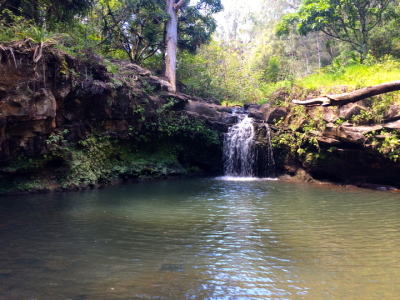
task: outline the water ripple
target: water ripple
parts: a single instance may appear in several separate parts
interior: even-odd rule
[[[400,293],[400,244],[400,202],[397,194],[322,186],[316,186],[267,180],[230,181],[219,178],[210,179],[155,182],[81,193],[5,198],[0,203],[0,299],[193,299],[396,299]]]

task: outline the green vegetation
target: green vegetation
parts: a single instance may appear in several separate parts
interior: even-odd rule
[[[390,56],[386,56],[377,61],[372,58],[363,64],[349,62],[343,63],[339,61],[335,61],[335,64],[320,70],[316,73],[303,78],[299,78],[295,83],[307,89],[328,89],[337,86],[346,86],[350,89],[355,89],[387,82],[397,80],[400,78],[400,60]],[[322,90],[322,93],[326,93],[331,92],[326,90]]]
[[[364,61],[369,53],[371,41],[370,36],[377,26],[381,26],[388,23],[392,20],[397,18],[396,9],[397,2],[389,0],[303,0],[296,13],[287,14],[277,25],[276,31],[278,35],[288,34],[291,26],[295,25],[298,33],[302,35],[306,35],[312,32],[321,32],[328,36],[350,45],[351,48],[359,54],[360,63]]]
[[[399,79],[400,35],[397,15],[400,3],[394,0],[362,1],[306,0],[277,1],[264,0],[264,5],[259,12],[247,15],[239,11],[226,12],[225,24],[218,30],[215,41],[208,45],[202,45],[195,56],[181,54],[178,75],[184,86],[182,91],[218,99],[223,103],[236,104],[252,102],[262,104],[266,102],[275,91],[283,87],[290,88],[296,86],[310,90],[319,89],[328,92],[336,90],[332,87],[345,85],[352,89]],[[358,34],[363,32],[364,25],[367,30],[364,35]],[[314,16],[316,21],[321,23],[311,24]],[[279,32],[279,36],[275,35],[275,29]],[[241,22],[247,25],[241,27]],[[330,18],[336,19],[334,23]]]
[[[298,86],[308,89],[329,89],[334,86],[347,85],[350,89],[397,79],[400,54],[399,4],[398,0],[360,1],[310,0],[264,0],[261,11],[249,14],[239,9],[225,12],[225,23],[221,23],[213,40],[211,39],[217,27],[212,15],[222,9],[220,1],[191,0],[179,12],[178,68],[177,74],[181,90],[186,93],[219,100],[224,104],[267,103],[270,95],[280,88]],[[85,59],[89,52],[102,55],[106,58],[127,59],[149,68],[157,74],[163,74],[166,44],[164,31],[170,18],[166,11],[166,0],[104,0],[90,1],[82,0],[62,1],[55,6],[41,0],[25,2],[5,0],[0,5],[0,42],[24,40],[36,49],[35,59],[40,60],[42,48],[55,44],[71,54]]]
[[[239,8],[225,13],[225,22],[217,29],[213,15],[222,9],[221,0],[186,1],[177,12],[179,37],[178,41],[177,76],[180,91],[214,101],[218,100],[224,105],[251,103],[263,104],[269,102],[272,107],[283,106],[289,110],[290,122],[276,121],[280,134],[273,139],[274,147],[282,149],[281,156],[291,155],[311,164],[326,159],[335,149],[321,149],[316,136],[327,125],[321,109],[309,111],[303,107],[291,105],[291,99],[347,92],[359,88],[400,79],[400,51],[399,0],[354,1],[344,0],[264,0],[260,11],[249,14]],[[82,68],[72,65],[63,55],[57,63],[57,77],[70,81],[74,87],[81,83],[85,94],[92,96],[107,91],[107,104],[109,108],[126,100],[118,96],[116,90],[126,88],[127,81],[136,81],[138,90],[125,92],[128,98],[137,97],[136,93],[144,93],[150,98],[163,92],[149,81],[134,74],[126,74],[128,79],[120,77],[112,59],[125,59],[150,69],[156,75],[164,74],[167,42],[166,34],[171,15],[166,12],[167,0],[84,0],[52,1],[34,0],[26,1],[0,0],[0,48],[10,50],[13,46],[32,50],[34,63],[40,63],[46,48],[56,52],[65,52],[81,60]],[[0,179],[9,182],[9,188],[24,189],[44,189],[47,178],[35,178],[33,174],[41,168],[53,167],[59,171],[51,183],[59,187],[88,186],[118,180],[151,176],[156,177],[190,173],[190,165],[200,169],[193,161],[206,159],[211,150],[220,150],[220,137],[204,123],[174,110],[175,100],[169,97],[163,107],[154,108],[156,117],[146,119],[146,103],[129,102],[127,111],[132,112],[137,124],[131,125],[128,140],[122,141],[104,136],[99,131],[76,144],[69,142],[68,131],[53,132],[47,139],[48,155],[39,157],[21,157],[3,171],[14,175]],[[331,122],[337,126],[347,123],[365,125],[381,122],[390,105],[400,104],[399,93],[389,93],[369,99],[359,113],[347,118],[341,117]],[[396,133],[390,130],[378,130],[368,136],[368,142],[374,150],[395,161],[400,160],[399,139]],[[30,186],[24,187],[18,178],[20,174],[32,174]],[[270,101],[274,94],[282,94]]]
[[[145,65],[152,67],[157,71],[162,72],[170,69],[169,66],[176,63],[165,60],[171,25],[172,14],[167,11],[169,0],[74,0],[49,2],[40,0],[20,1],[5,0],[0,2],[0,42],[6,42],[18,40],[17,34],[21,34],[25,41],[33,41],[38,44],[35,55],[35,60],[40,60],[42,48],[56,41],[65,50],[77,55],[90,51],[110,58],[129,59],[133,62]],[[182,1],[174,14],[178,16],[177,24],[174,28],[174,35],[179,37],[177,41],[180,49],[194,53],[199,46],[210,41],[212,33],[216,30],[216,24],[212,15],[220,11],[222,7],[220,0]]]
[[[137,104],[132,107],[132,115],[136,116],[133,123],[130,127],[128,136],[124,139],[112,138],[100,129],[87,134],[85,139],[77,141],[69,135],[72,133],[68,129],[56,130],[49,135],[46,141],[47,153],[43,155],[27,156],[21,154],[15,159],[1,164],[0,181],[0,193],[31,191],[40,191],[87,188],[117,181],[163,178],[199,174],[206,171],[211,172],[218,172],[221,168],[221,142],[217,132],[209,128],[205,122],[194,118],[182,112],[175,111],[174,107],[177,103],[174,97],[166,97],[165,104],[156,110],[156,118],[145,119],[145,106]]]
[[[110,137],[93,134],[75,144],[67,141],[68,130],[51,134],[47,141],[50,152],[44,156],[28,157],[21,155],[6,167],[2,169],[0,194],[15,191],[40,191],[87,188],[116,181],[162,178],[178,176],[185,176],[202,171],[207,162],[211,163],[209,171],[217,171],[220,167],[220,142],[216,133],[206,127],[199,121],[192,120],[187,117],[180,117],[172,115],[167,118],[162,117],[159,123],[150,125],[151,129],[141,133],[132,131],[130,139],[124,140],[111,139]],[[51,169],[51,178],[39,170]]]

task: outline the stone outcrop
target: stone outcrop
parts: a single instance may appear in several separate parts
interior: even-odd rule
[[[0,52],[0,161],[7,161],[22,153],[29,156],[43,154],[50,150],[46,143],[51,133],[67,130],[67,141],[76,142],[85,139],[86,135],[95,131],[120,139],[125,139],[135,131],[137,135],[144,131],[144,124],[157,121],[160,111],[166,110],[179,111],[204,122],[211,128],[217,129],[222,132],[227,130],[229,124],[235,123],[236,119],[231,114],[231,108],[209,103],[199,98],[177,93],[170,93],[171,85],[163,79],[152,75],[150,71],[144,69],[130,62],[113,60],[114,74],[108,72],[102,59],[93,54],[84,61],[77,60],[65,53],[48,50],[36,65],[33,61],[33,52],[27,48],[4,47]]]
[[[307,107],[299,109],[290,103],[295,96],[281,90],[273,96],[281,102],[285,101],[285,107],[275,107],[270,109],[266,116],[266,122],[278,125],[274,129],[278,146],[275,150],[280,160],[278,164],[282,172],[301,180],[326,180],[341,183],[377,187],[385,190],[387,185],[399,188],[400,176],[400,127],[399,105],[390,105],[381,122],[374,122],[369,107],[371,100],[369,99],[336,107]],[[318,96],[313,94],[308,97],[302,97],[312,99]]]
[[[271,109],[270,109],[268,113],[267,112],[266,121],[267,123],[274,124],[282,120],[285,120],[288,114],[287,108],[283,107],[275,107]]]
[[[388,122],[400,120],[400,105],[391,105],[385,115],[384,118],[385,121]]]
[[[231,115],[232,109],[195,97],[179,93],[170,93],[171,85],[162,78],[154,76],[149,71],[127,61],[104,61],[101,57],[89,52],[84,60],[79,60],[61,51],[49,48],[44,51],[41,59],[35,64],[33,60],[33,51],[28,47],[17,47],[2,45],[0,52],[0,194],[5,185],[19,186],[22,181],[49,181],[49,189],[60,181],[73,182],[79,186],[95,185],[102,181],[108,182],[115,177],[124,178],[136,178],[184,175],[188,172],[199,170],[214,172],[221,170],[221,144],[217,145],[210,135],[214,130],[216,135],[227,131],[229,124],[235,123],[235,118]],[[82,150],[87,155],[107,157],[108,166],[103,168],[101,161],[93,161],[97,166],[87,170],[89,175],[82,179],[74,180],[73,176],[79,176],[73,170],[77,168]],[[170,143],[183,144],[173,150],[174,159],[170,158],[171,154],[164,154],[166,163],[161,164],[159,159],[142,157],[134,163],[128,159],[132,152],[142,149],[150,155],[161,155],[164,147],[168,149]],[[88,137],[94,137],[101,142],[101,137],[106,137],[101,150],[94,143],[94,139],[87,141]],[[200,125],[212,131],[203,133],[199,131]],[[175,136],[179,135],[179,125],[185,130],[179,138]],[[109,154],[115,143],[115,154]]]
[[[209,101],[180,93],[171,93],[171,86],[163,79],[152,75],[149,71],[127,61],[116,61],[106,62],[96,55],[88,53],[85,61],[78,60],[67,54],[54,49],[47,49],[38,63],[33,63],[33,52],[30,48],[0,47],[0,180],[12,176],[18,179],[24,176],[34,181],[34,172],[49,172],[49,176],[56,178],[64,176],[50,170],[59,168],[59,173],[65,172],[66,161],[56,156],[60,149],[68,149],[68,145],[86,145],[86,149],[91,149],[85,140],[93,134],[117,141],[125,141],[136,149],[153,134],[152,138],[157,137],[157,130],[169,136],[181,120],[195,120],[219,135],[220,140],[230,126],[238,122],[238,118],[234,111],[240,110],[255,119],[255,125],[260,135],[258,142],[261,148],[265,146],[265,124],[269,124],[272,135],[278,139],[280,135],[300,135],[317,141],[317,145],[305,145],[306,153],[276,145],[274,150],[279,171],[307,181],[315,179],[362,185],[369,183],[381,185],[387,184],[398,186],[400,181],[400,162],[388,158],[390,149],[377,149],[378,143],[400,134],[400,105],[392,105],[385,115],[382,124],[360,123],[356,125],[350,122],[368,109],[366,103],[351,103],[340,107],[306,108],[304,116],[299,116],[290,103],[292,97],[289,91],[281,89],[272,95],[270,102],[263,105],[247,104],[242,108],[234,108],[223,106],[216,100]],[[216,171],[221,171],[221,145],[210,146],[194,133],[183,132],[185,142],[193,152],[182,150],[174,162],[170,162],[165,165],[143,165],[137,170],[125,165],[131,163],[120,153],[116,153],[110,168],[93,176],[98,182],[106,172],[115,172],[121,177],[164,176],[166,167],[174,174],[185,174],[184,167]],[[14,164],[17,159],[27,161],[22,174]],[[305,132],[310,118],[317,124],[326,124]],[[43,160],[42,164],[30,163],[30,158]],[[53,155],[52,161],[42,159],[49,153]],[[162,124],[168,117],[170,124]],[[182,137],[171,142],[182,142]],[[179,119],[170,119],[173,114]],[[284,102],[286,106],[276,106]],[[163,140],[158,138],[155,144]]]

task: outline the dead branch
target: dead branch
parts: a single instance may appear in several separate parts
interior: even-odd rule
[[[400,80],[396,80],[398,81],[394,81],[368,87],[353,91],[348,93],[332,95],[326,95],[318,98],[307,100],[299,100],[293,99],[292,102],[299,105],[314,106],[338,106],[359,101],[377,95],[400,90]]]

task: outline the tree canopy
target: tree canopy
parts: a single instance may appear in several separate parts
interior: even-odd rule
[[[153,55],[162,48],[164,41],[163,25],[168,19],[168,15],[163,8],[164,0],[124,0],[120,1],[110,0],[100,0],[94,8],[94,10],[91,21],[94,26],[99,27],[101,34],[100,42],[105,52],[110,52],[118,50],[124,51],[130,60],[139,64]]]
[[[85,16],[89,12],[93,5],[93,0],[57,0],[53,1],[39,0],[0,0],[0,12],[7,9],[16,15],[19,15],[29,20],[33,20],[36,25],[46,25],[50,29],[54,29],[56,25],[68,23],[72,22],[75,16]]]
[[[397,1],[391,0],[304,0],[296,13],[286,15],[277,26],[277,35],[288,34],[290,25],[297,22],[297,32],[302,35],[306,35],[311,32],[320,31],[330,37],[340,40],[349,44],[356,51],[360,54],[360,60],[363,61],[369,53],[371,33],[376,27],[391,19],[396,17],[395,8]]]
[[[328,78],[322,85],[329,85],[338,78],[347,77],[338,85],[346,85],[350,80],[356,87],[365,86],[362,77],[367,70],[360,67],[360,60],[367,68],[375,64],[377,69],[397,70],[400,57],[400,35],[399,0],[262,0],[258,11],[250,11],[248,3],[241,0],[232,0],[226,11],[219,15],[218,25],[214,15],[222,10],[222,0],[5,0],[0,0],[0,42],[15,40],[22,41],[33,49],[44,41],[46,47],[55,44],[71,54],[84,60],[89,58],[91,53],[114,59],[128,59],[147,68],[159,75],[167,75],[167,64],[177,76],[176,82],[181,91],[236,104],[247,102],[265,103],[272,93],[283,87],[292,88],[304,79],[320,74]],[[171,39],[168,31],[172,18],[176,18],[176,27],[171,31],[176,38]],[[369,82],[368,86],[397,79],[394,74],[380,82]],[[173,56],[167,54],[168,42],[175,47]],[[177,55],[176,62],[167,60]],[[168,3],[174,10],[168,11]],[[315,87],[316,80],[309,84]]]

